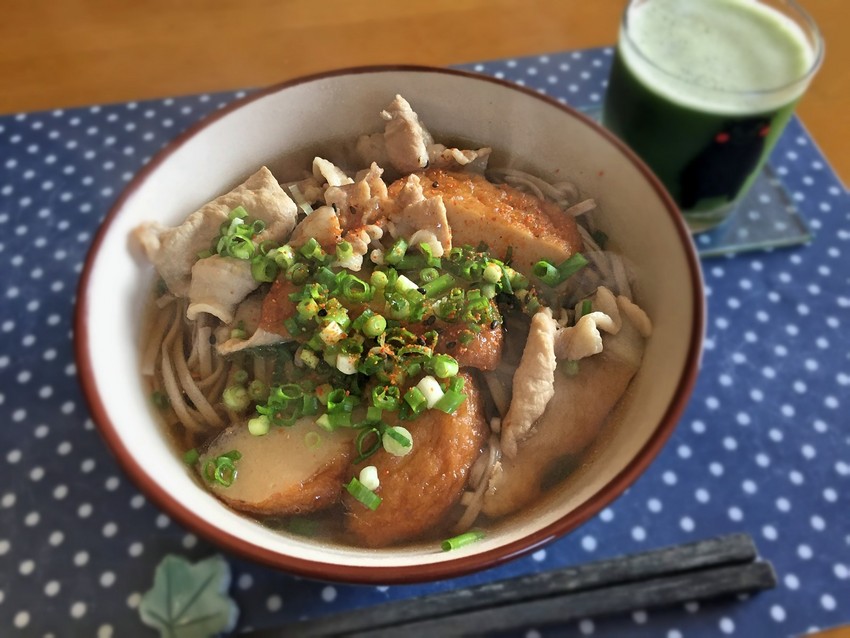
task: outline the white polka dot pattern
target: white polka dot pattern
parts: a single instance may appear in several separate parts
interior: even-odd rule
[[[665,451],[631,490],[573,535],[499,569],[453,581],[419,586],[361,588],[302,580],[229,557],[234,574],[231,594],[241,607],[240,627],[263,627],[349,608],[568,565],[734,531],[750,531],[779,574],[780,587],[745,602],[724,601],[582,621],[563,628],[529,628],[516,636],[636,635],[641,636],[798,635],[810,627],[850,622],[850,516],[850,436],[846,428],[850,378],[850,299],[846,278],[850,268],[850,199],[796,118],[778,145],[771,163],[817,236],[808,247],[704,261],[709,313],[705,358],[694,398]],[[132,175],[173,136],[200,117],[243,94],[239,92],[0,117],[0,393],[0,587],[0,636],[58,635],[129,636],[142,631],[135,610],[159,560],[170,551],[196,559],[217,551],[158,511],[124,478],[92,426],[75,380],[70,324],[78,273],[99,221]],[[594,106],[601,102],[612,49],[599,49],[472,65],[465,68],[516,81],[566,103]]]

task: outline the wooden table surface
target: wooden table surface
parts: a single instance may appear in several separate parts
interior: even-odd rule
[[[0,114],[267,85],[304,74],[346,66],[381,63],[408,63],[443,65],[613,44],[625,0],[370,0],[241,0],[145,0],[136,2],[109,0],[10,0],[4,2],[0,33]],[[850,3],[845,0],[799,0],[821,26],[828,47],[825,64],[798,108],[802,119],[844,181],[850,184],[850,37]]]

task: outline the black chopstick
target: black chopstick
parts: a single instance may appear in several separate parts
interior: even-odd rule
[[[571,608],[577,603],[584,604],[585,598],[576,598],[579,593],[602,592],[585,603],[589,606],[578,618],[606,613],[599,605],[604,602],[615,604],[621,599],[611,598],[611,592],[626,591],[627,609],[674,604],[678,598],[665,603],[663,598],[657,597],[642,605],[637,605],[638,596],[624,586],[635,583],[635,590],[650,586],[646,591],[654,591],[669,597],[680,591],[697,592],[699,598],[761,589],[775,584],[769,564],[742,565],[754,561],[758,554],[752,538],[745,534],[734,534],[712,539],[546,572],[370,607],[294,624],[272,630],[262,630],[249,634],[255,638],[270,638],[274,636],[327,636],[350,635],[360,632],[401,631],[401,627],[415,627],[417,632],[423,623],[433,623],[449,617],[453,627],[460,617],[478,617],[473,613],[481,609],[492,615],[494,607],[514,609],[511,614],[525,613],[519,604],[542,605],[551,598],[560,600],[551,609],[560,611],[562,621],[566,597]],[[735,586],[733,573],[739,574],[741,578]],[[667,581],[675,583],[672,590],[664,586]],[[696,599],[693,592],[683,600]],[[711,587],[718,588],[719,593],[711,594]],[[710,589],[699,590],[700,582]],[[448,631],[441,626],[438,636]],[[618,606],[607,613],[622,611]]]
[[[346,631],[343,635],[353,638],[386,638],[402,636],[438,636],[442,638],[487,635],[493,632],[566,623],[586,618],[640,609],[651,609],[694,600],[704,600],[726,595],[751,592],[773,587],[776,583],[775,573],[769,563],[759,562],[740,566],[724,567],[679,574],[614,586],[460,613],[354,633]]]

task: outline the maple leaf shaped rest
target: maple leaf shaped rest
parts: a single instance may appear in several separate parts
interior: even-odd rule
[[[153,587],[143,595],[139,608],[141,619],[147,625],[159,630],[161,638],[208,638],[234,629],[238,616],[238,608],[235,603],[227,594],[231,579],[229,564],[220,556],[214,556],[194,564],[179,556],[168,555],[158,564],[154,577]]]

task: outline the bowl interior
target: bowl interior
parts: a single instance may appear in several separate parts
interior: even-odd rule
[[[688,394],[695,374],[702,333],[702,311],[699,269],[688,236],[672,204],[648,174],[620,145],[578,116],[539,96],[488,79],[437,70],[374,69],[311,79],[272,90],[192,131],[158,158],[130,186],[104,227],[88,262],[80,294],[78,356],[86,393],[103,434],[130,474],[149,495],[183,523],[224,546],[265,562],[309,575],[344,580],[383,582],[439,577],[487,566],[545,541],[583,521],[610,501],[644,468],[672,428]],[[227,509],[194,482],[152,416],[139,376],[139,332],[141,312],[153,272],[128,239],[131,230],[142,221],[155,220],[173,226],[206,201],[229,189],[263,164],[279,167],[290,153],[307,158],[311,149],[329,142],[383,129],[378,114],[397,92],[405,96],[436,136],[468,138],[497,149],[496,163],[530,168],[543,178],[571,180],[599,203],[598,221],[618,250],[633,263],[637,281],[635,296],[654,321],[654,333],[620,418],[576,478],[552,493],[533,516],[519,516],[497,527],[486,539],[456,554],[429,545],[377,551],[360,551],[281,535]]]

